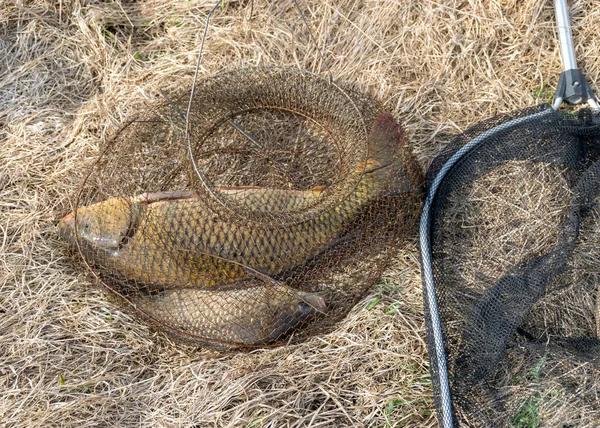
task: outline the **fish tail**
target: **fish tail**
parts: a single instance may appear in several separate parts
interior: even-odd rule
[[[424,177],[423,172],[415,156],[402,128],[389,112],[380,113],[375,119],[369,139],[369,158],[375,161],[374,166],[370,171],[379,183],[383,183],[389,189],[389,193],[423,193]]]

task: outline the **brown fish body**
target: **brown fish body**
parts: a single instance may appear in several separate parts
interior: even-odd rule
[[[121,248],[110,251],[89,251],[84,255],[109,271],[113,271],[128,279],[161,288],[196,286],[210,288],[217,285],[221,286],[247,278],[254,270],[270,276],[283,273],[305,263],[333,244],[350,221],[357,215],[369,198],[370,190],[375,184],[371,178],[365,175],[354,191],[341,204],[307,221],[283,227],[265,228],[223,220],[210,211],[203,201],[194,197],[174,200],[167,199],[147,204],[133,200],[124,202],[124,207],[138,216],[136,230]],[[299,201],[317,197],[320,191],[291,191],[272,189],[247,189],[239,191],[237,197],[271,212],[275,212]],[[106,200],[105,216],[119,220],[127,216],[111,214]],[[117,212],[124,208],[115,202]],[[270,208],[270,201],[274,201],[275,209]]]
[[[160,287],[198,287],[202,288],[229,287],[236,281],[246,279],[255,271],[271,276],[284,273],[302,265],[328,248],[340,239],[349,224],[373,200],[398,186],[400,193],[420,191],[420,183],[414,160],[403,141],[401,130],[390,115],[381,115],[374,127],[370,143],[372,158],[356,169],[362,175],[355,188],[337,205],[304,221],[286,226],[266,228],[220,218],[200,199],[191,197],[154,196],[151,201],[140,198],[109,200],[78,210],[78,225],[74,224],[73,214],[64,218],[60,225],[61,234],[72,243],[77,231],[80,236],[78,242],[87,259],[130,280]],[[307,204],[319,197],[321,189],[302,191],[259,188],[222,189],[223,192],[236,192],[236,198],[253,209],[275,214]],[[94,223],[97,232],[84,237],[85,226]],[[174,192],[183,195],[187,192]]]
[[[298,291],[281,284],[274,284],[269,287],[254,285],[239,289],[227,290],[204,290],[196,288],[185,288],[166,290],[155,295],[140,295],[133,298],[133,302],[138,310],[151,320],[166,326],[171,333],[192,340],[204,342],[215,347],[242,346],[263,345],[282,340],[311,322],[326,311],[325,302],[322,297]]]

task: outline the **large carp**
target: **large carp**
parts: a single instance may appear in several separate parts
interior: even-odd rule
[[[341,240],[350,223],[373,201],[386,195],[420,192],[422,183],[421,171],[403,137],[403,132],[389,113],[383,113],[376,119],[369,140],[369,158],[356,168],[356,174],[362,174],[360,180],[346,198],[332,208],[304,221],[284,227],[262,228],[221,218],[191,192],[182,191],[147,194],[132,198],[114,198],[86,207],[78,208],[77,215],[69,214],[59,223],[60,236],[80,249],[88,261],[128,279],[160,288],[181,287],[222,288],[249,277],[247,267],[270,276],[282,274],[304,264]],[[223,188],[221,192],[235,192],[236,199],[265,212],[282,212],[299,204],[306,204],[321,195],[322,187],[304,191],[261,188]]]
[[[243,284],[244,288],[228,290],[206,290],[195,288],[170,289],[154,294],[141,294],[133,297],[132,301],[140,312],[153,323],[157,323],[169,332],[182,338],[195,341],[218,348],[264,345],[282,340],[311,323],[319,316],[326,312],[325,300],[320,296],[299,291],[278,283],[267,285],[251,284],[252,279]]]

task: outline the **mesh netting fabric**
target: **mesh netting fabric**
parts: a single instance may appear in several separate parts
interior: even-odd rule
[[[61,235],[77,249],[89,272],[120,299],[126,307],[161,330],[188,341],[220,349],[249,348],[293,342],[327,330],[344,316],[380,275],[388,262],[391,247],[408,231],[414,232],[421,199],[422,174],[395,120],[371,98],[310,73],[284,68],[248,68],[219,74],[198,83],[191,102],[189,128],[185,120],[189,94],[175,95],[142,111],[109,140],[80,188],[73,213],[61,221]]]
[[[597,426],[600,422],[600,323],[597,294],[600,283],[600,118],[584,108],[576,114],[548,113],[534,121],[498,132],[468,153],[450,170],[441,184],[432,205],[431,247],[436,295],[446,351],[451,393],[456,417],[464,426]],[[478,135],[510,120],[544,111],[549,107],[545,105],[490,119],[463,133],[432,163],[426,179],[429,186],[449,158]],[[438,362],[432,357],[432,371],[438,410],[442,406]],[[430,350],[435,349],[431,322],[428,328]]]

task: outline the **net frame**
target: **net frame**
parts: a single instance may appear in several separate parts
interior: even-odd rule
[[[456,426],[452,402],[443,333],[436,293],[431,248],[432,208],[436,201],[437,193],[445,178],[453,168],[471,152],[476,149],[490,139],[529,123],[537,121],[554,113],[553,109],[548,106],[542,106],[544,110],[507,121],[478,135],[458,150],[446,161],[429,186],[419,226],[420,234],[419,240],[425,303],[425,309],[430,315],[428,322],[428,333],[433,347],[429,346],[432,376],[434,388],[440,392],[436,396],[439,412],[440,425],[444,427],[451,427]]]
[[[432,226],[432,208],[436,201],[438,190],[448,174],[469,154],[490,140],[510,131],[544,119],[554,114],[564,102],[576,104],[586,101],[595,112],[600,113],[600,107],[584,76],[577,67],[566,0],[554,0],[556,23],[564,70],[561,74],[553,106],[544,105],[509,114],[505,121],[482,132],[477,132],[477,125],[462,134],[472,137],[439,166],[434,159],[429,171],[437,171],[436,175],[428,180],[427,192],[419,226],[419,234],[421,269],[426,319],[429,355],[436,408],[438,412],[438,423],[444,428],[449,428],[459,426],[454,409],[450,384],[444,335],[436,291],[433,267],[431,242]]]

